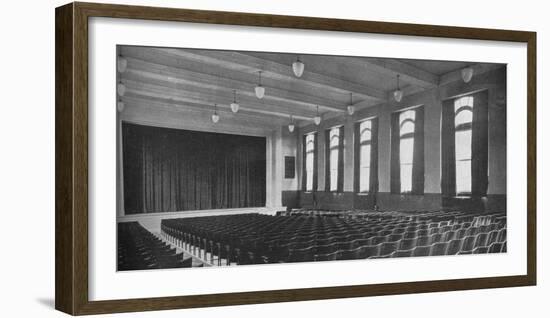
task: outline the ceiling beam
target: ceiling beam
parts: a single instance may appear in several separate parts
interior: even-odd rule
[[[163,111],[175,112],[183,114],[188,114],[205,115],[210,121],[210,115],[214,112],[214,108],[209,105],[205,105],[185,102],[172,101],[166,101],[159,99],[140,96],[125,96],[120,99],[125,103],[126,107],[124,108],[123,115],[128,112],[136,111],[135,107],[139,107],[138,114],[151,113],[158,113],[159,109]],[[230,123],[239,125],[243,124],[254,127],[273,129],[280,126],[288,124],[289,119],[280,117],[269,117],[253,113],[240,111],[236,114],[222,107],[217,110],[221,118]]]
[[[493,70],[495,70],[505,66],[503,64],[487,63],[479,63],[471,65],[474,69],[474,76],[483,74]],[[461,73],[462,69],[460,69],[441,75],[439,78],[439,86],[443,86],[456,81],[462,81],[462,77]],[[409,86],[402,87],[404,97],[418,93],[424,90],[418,87],[413,86],[409,85]],[[360,109],[373,106],[382,104],[370,101],[362,101],[355,104],[356,109]],[[388,92],[388,100],[393,101],[393,91]]]
[[[231,94],[234,89],[237,90],[238,98],[242,95],[255,98],[254,88],[257,84],[252,81],[235,80],[228,78],[224,78],[203,73],[184,70],[172,67],[149,62],[133,58],[127,57],[128,63],[127,70],[120,77],[145,82],[156,82],[161,81],[196,86],[200,88],[209,89],[223,90]],[[271,101],[278,103],[292,104],[296,107],[313,111],[318,105],[321,111],[330,111],[343,112],[345,107],[334,101],[275,88],[267,88],[268,92],[263,99],[267,101]]]
[[[124,80],[126,87],[126,94],[131,95],[159,99],[167,101],[175,101],[183,103],[190,103],[208,105],[212,108],[216,104],[221,108],[230,108],[229,104],[231,96],[220,96],[214,92],[206,90],[200,91],[198,90],[188,91],[179,85],[170,87],[158,85],[147,84],[128,80]],[[272,116],[288,118],[292,114],[294,118],[302,120],[312,120],[314,113],[306,113],[293,111],[281,106],[273,105],[262,105],[256,102],[252,103],[246,100],[239,100],[240,110],[261,114]]]
[[[335,90],[342,94],[347,94],[351,92],[364,98],[371,98],[381,100],[386,100],[386,93],[381,90],[363,85],[312,72],[306,69],[301,78],[296,78],[293,74],[290,65],[286,65],[249,55],[245,53],[231,52],[225,52],[209,50],[197,51],[182,49],[169,49],[164,48],[156,50],[186,59],[193,60],[200,63],[204,63],[218,66],[235,71],[253,73],[262,70],[262,77],[292,82],[306,84],[319,89],[330,89]]]
[[[393,58],[370,58],[346,57],[347,61],[363,65],[372,71],[383,75],[396,78],[399,73],[400,77],[400,81],[406,85],[407,84],[421,87],[425,89],[429,89],[439,85],[439,76],[414,66]]]
[[[479,63],[477,64],[470,65],[474,70],[473,76],[479,75],[499,68],[504,67],[504,64],[492,63]],[[462,68],[442,75],[440,77],[440,85],[444,85],[455,81],[462,80],[462,74],[461,76]]]
[[[212,122],[209,114],[205,113],[196,113],[186,109],[182,111],[172,111],[168,109],[162,111],[150,112],[145,104],[130,104],[120,116],[121,120],[131,123],[143,125],[161,127],[166,128],[191,130],[243,135],[268,136],[281,127],[264,125],[260,126],[254,123],[244,121],[241,118],[237,121],[229,119],[224,116],[220,116],[219,122],[215,123]]]

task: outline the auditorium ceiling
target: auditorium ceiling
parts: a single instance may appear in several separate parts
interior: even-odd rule
[[[260,125],[273,126],[288,124],[290,114],[299,125],[308,125],[318,113],[323,117],[330,117],[345,113],[350,101],[350,92],[353,97],[352,103],[356,110],[382,103],[391,99],[397,87],[397,75],[400,74],[399,85],[405,96],[436,87],[444,83],[460,79],[462,69],[471,66],[476,70],[487,68],[487,64],[475,64],[460,62],[448,62],[332,56],[248,52],[120,46],[118,54],[128,61],[126,70],[118,75],[120,80],[126,86],[126,92],[121,99],[127,105],[145,105],[153,107],[212,112],[215,103],[219,114],[247,119]],[[291,64],[298,58],[306,65],[301,78],[294,75]],[[255,96],[255,89],[259,81],[258,71],[262,71],[261,84],[265,89],[265,95],[261,100]],[[231,113],[230,105],[234,98],[234,91],[240,107],[238,114]]]

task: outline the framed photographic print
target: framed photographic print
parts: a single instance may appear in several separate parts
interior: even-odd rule
[[[56,9],[56,309],[76,315],[383,295],[536,285],[536,36],[534,32],[454,27],[84,3],[71,3]]]

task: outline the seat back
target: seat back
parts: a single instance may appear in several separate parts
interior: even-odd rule
[[[478,247],[477,247],[473,250],[473,254],[484,254],[488,252],[489,247],[485,246],[480,246]]]
[[[406,229],[407,228],[401,227],[399,228],[394,228],[392,232],[392,234],[401,234],[405,233]]]
[[[478,234],[479,232],[479,228],[475,227],[471,227],[469,228],[468,228],[465,235],[468,236],[474,236]]]
[[[386,238],[385,236],[373,236],[375,237],[371,237],[370,240],[369,245],[377,245],[381,243],[385,242]]]
[[[432,235],[440,233],[441,228],[437,227],[432,227],[434,228],[430,228],[429,233],[429,235]]]
[[[487,245],[488,233],[481,233],[477,235],[474,245],[474,249],[478,247],[485,246]]]
[[[402,239],[403,239],[403,234],[392,234],[388,236],[387,237],[386,242],[396,242]]]
[[[380,245],[366,245],[368,246],[363,246],[359,248],[358,252],[356,254],[357,258],[363,259],[365,258],[376,257],[376,256],[380,255]]]
[[[289,254],[287,258],[288,263],[289,262],[296,262],[311,261],[313,260],[314,252],[314,246],[309,246],[311,247],[301,249],[297,249],[289,250]]]
[[[415,247],[416,245],[416,238],[412,238],[414,239],[404,239],[400,241],[398,248],[400,250],[409,250]]]
[[[337,243],[331,243],[333,244],[323,245],[317,245],[315,248],[315,253],[318,254],[329,254],[334,252],[338,250],[339,246]]]
[[[323,254],[320,254],[314,255],[314,261],[329,261],[336,260],[338,255],[339,251],[335,251],[335,252]]]
[[[431,246],[417,246],[413,251],[412,256],[429,256]]]
[[[432,235],[431,234],[429,244],[431,245],[435,243],[438,243],[442,241],[443,235],[439,233],[437,233]]]
[[[489,246],[493,243],[497,241],[497,239],[499,232],[498,230],[494,230],[488,233],[488,235],[486,245]]]
[[[338,251],[336,258],[336,259],[341,260],[345,260],[356,259],[356,253],[359,248],[358,249],[348,250],[344,250]]]
[[[461,248],[460,253],[467,253],[472,251],[474,247],[475,239],[476,241],[476,236],[468,236],[463,239],[463,243]]]
[[[430,256],[445,255],[448,246],[448,242],[439,242],[441,243],[436,243],[432,245],[431,246],[430,252],[429,254]]]
[[[429,233],[427,229],[421,229],[423,230],[418,230],[417,235],[417,237],[424,236],[428,236],[428,232]]]
[[[496,241],[501,243],[506,241],[507,237],[507,232],[506,228],[504,228],[500,230]]]
[[[455,233],[455,239],[463,239],[466,235],[466,229],[463,228],[458,230]]]
[[[416,245],[419,246],[425,246],[430,245],[430,237],[428,236],[421,236],[416,239]]]
[[[396,249],[397,251],[398,243],[399,242],[384,242],[386,243],[382,243],[380,249],[379,256],[385,256],[389,255],[395,251]]]
[[[406,250],[400,250],[394,251],[391,255],[391,257],[411,257],[414,249],[408,249]]]
[[[452,239],[448,244],[446,255],[456,255],[460,250],[462,246],[462,239]]]
[[[454,239],[455,237],[456,232],[451,230],[447,231],[443,234],[443,239],[441,239],[445,242],[448,242]]]
[[[496,243],[491,244],[491,246],[489,246],[488,253],[500,253],[502,249],[503,243],[499,242],[494,242]]]

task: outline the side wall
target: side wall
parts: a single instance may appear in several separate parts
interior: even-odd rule
[[[489,208],[505,208],[506,185],[506,67],[503,67],[477,75],[467,84],[460,80],[429,90],[407,96],[399,103],[392,101],[357,111],[353,116],[341,116],[324,120],[320,126],[309,125],[300,129],[296,141],[298,180],[301,180],[301,135],[317,130],[323,136],[324,131],[331,127],[344,124],[345,128],[344,179],[344,193],[336,193],[325,191],[324,186],[325,175],[324,138],[319,138],[318,191],[314,193],[301,192],[298,184],[294,189],[298,195],[297,207],[312,207],[315,198],[319,209],[351,209],[372,208],[375,199],[379,207],[384,210],[415,209],[437,209],[443,206],[462,205]],[[441,114],[442,100],[485,89],[489,91],[489,181],[488,196],[482,200],[443,199],[441,195],[440,137]],[[424,195],[403,195],[390,193],[390,117],[392,112],[418,105],[425,105],[425,182]],[[379,194],[374,198],[369,195],[360,195],[353,192],[354,168],[353,141],[353,124],[363,119],[375,116],[379,118]]]

